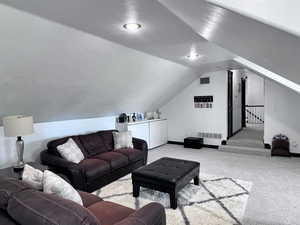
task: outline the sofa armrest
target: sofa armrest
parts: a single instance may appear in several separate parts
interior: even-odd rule
[[[132,140],[134,148],[139,150],[143,151],[144,155],[144,164],[147,164],[148,152],[148,147],[147,142],[141,139],[135,138],[132,139]]]
[[[46,150],[41,152],[40,156],[41,160],[42,163],[50,167],[50,168],[53,172],[65,175],[70,181],[73,186],[77,189],[78,189],[85,191],[86,189],[86,184],[84,176],[84,174],[82,171],[81,167],[77,164],[66,160],[61,157],[58,156],[50,153]]]
[[[166,216],[164,207],[161,204],[157,203],[151,203],[138,210],[134,213],[132,214],[128,217],[121,221],[114,225],[166,225]]]

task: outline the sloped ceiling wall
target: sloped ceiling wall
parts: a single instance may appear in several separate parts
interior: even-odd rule
[[[112,115],[124,112],[155,110],[169,100],[174,94],[197,78],[201,74],[196,74],[190,69],[181,65],[156,57],[145,54],[88,34],[17,10],[0,4],[0,21],[1,19],[0,36],[0,117],[13,114],[24,114],[33,115],[36,122],[65,120],[72,119]]]
[[[300,56],[300,39],[299,37],[255,20],[237,13],[215,5],[202,0],[191,0],[187,1],[175,0],[159,0],[166,7],[188,24],[200,35],[209,41],[231,51],[238,56],[242,57],[291,81],[300,84],[300,78],[299,74],[300,68],[299,60]],[[271,6],[267,9],[272,11]]]

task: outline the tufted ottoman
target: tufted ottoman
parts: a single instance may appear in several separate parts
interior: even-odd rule
[[[134,198],[139,196],[140,186],[163,192],[169,193],[170,198],[170,202],[171,208],[176,209],[177,207],[177,193],[193,179],[195,185],[199,185],[199,177],[200,163],[197,162],[178,159],[164,157],[148,165],[136,170],[132,173],[133,193]]]

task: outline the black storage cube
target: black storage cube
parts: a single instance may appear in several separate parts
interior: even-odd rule
[[[199,149],[203,147],[203,138],[193,137],[188,137],[184,139],[184,147],[186,148],[190,148]]]

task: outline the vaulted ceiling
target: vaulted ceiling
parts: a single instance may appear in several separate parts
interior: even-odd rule
[[[0,28],[0,77],[0,116],[18,113],[33,114],[38,122],[91,117],[115,114],[125,111],[138,111],[155,110],[172,98],[178,91],[205,72],[229,69],[245,68],[256,69],[250,65],[258,65],[276,73],[300,85],[299,69],[300,45],[299,37],[295,35],[297,31],[292,27],[280,27],[280,21],[275,24],[266,24],[265,18],[253,15],[249,12],[242,11],[234,1],[210,0],[144,0],[51,0],[46,1],[34,0],[0,0],[0,19],[4,22]],[[137,22],[143,25],[138,34],[129,34],[121,27],[127,22]],[[191,62],[184,57],[192,51],[197,51],[202,57],[198,60]],[[286,31],[294,30],[294,34]]]
[[[211,0],[207,1],[191,0],[186,1],[176,0],[159,0],[169,9],[193,29],[198,34],[211,42],[231,51],[234,54],[239,56],[238,59],[242,58],[247,60],[234,60],[240,63],[250,61],[249,65],[255,64],[261,67],[300,85],[300,75],[299,77],[300,65],[298,62],[300,55],[300,37],[295,35],[300,30],[297,30],[295,24],[299,25],[299,20],[293,20],[298,17],[293,11],[293,7],[300,4],[294,0],[290,0],[295,4],[282,3],[285,0],[273,1],[268,0],[264,1],[256,0],[252,1],[222,0]],[[294,31],[293,34],[285,31],[287,30]],[[278,20],[269,20],[276,17]],[[256,70],[257,66],[250,68]],[[242,63],[244,67],[248,65]],[[286,23],[290,25],[282,25]]]
[[[19,9],[77,29],[120,44],[141,51],[196,69],[199,71],[215,70],[224,69],[237,65],[232,61],[235,55],[228,51],[206,40],[198,34],[188,25],[157,0],[88,0],[84,1],[80,0],[53,0],[49,1],[31,0],[22,1],[16,0],[0,0],[1,2]],[[141,23],[143,27],[140,33],[135,35],[129,35],[124,32],[123,24],[131,21]],[[186,60],[185,57],[193,48],[203,56],[197,63]]]

